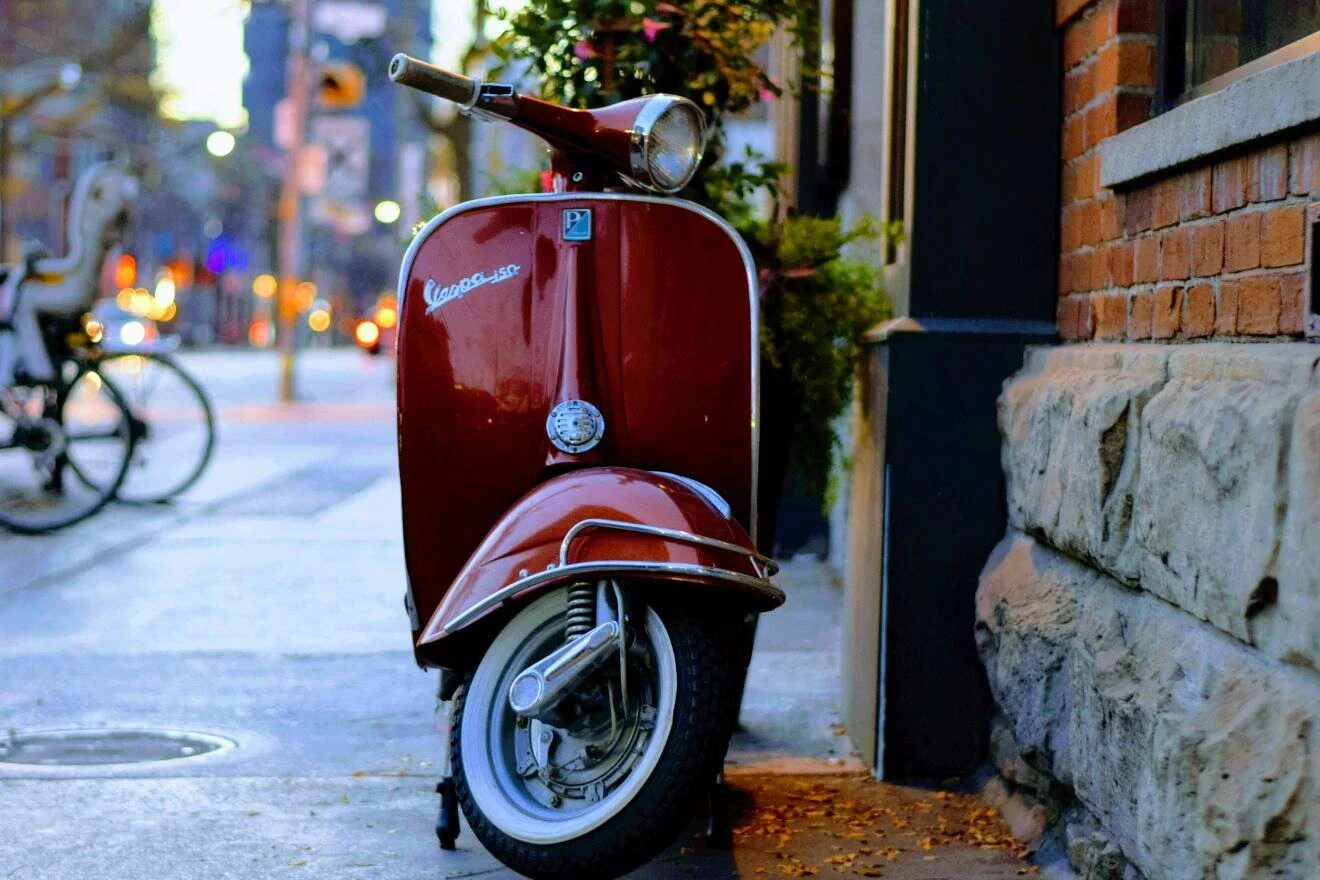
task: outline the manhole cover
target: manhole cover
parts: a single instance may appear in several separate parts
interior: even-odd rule
[[[0,738],[0,763],[51,766],[83,766],[145,763],[190,758],[232,748],[237,744],[227,738],[203,733],[164,729],[94,729],[90,730],[63,730],[17,733]]]

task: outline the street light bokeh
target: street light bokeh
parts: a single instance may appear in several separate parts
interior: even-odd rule
[[[62,65],[59,70],[57,77],[59,87],[66,92],[75,89],[81,80],[83,71],[81,65],[75,62],[70,62]]]
[[[234,135],[228,131],[218,130],[211,133],[206,140],[206,149],[213,156],[220,158],[228,155],[234,150],[236,143]]]
[[[272,275],[263,273],[255,277],[252,283],[252,291],[259,298],[264,299],[268,299],[274,296],[278,288],[278,280]]]
[[[383,224],[391,224],[397,221],[401,215],[401,207],[398,202],[391,200],[382,200],[376,204],[374,211],[375,220]]]

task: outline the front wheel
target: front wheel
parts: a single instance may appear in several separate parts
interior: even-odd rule
[[[532,878],[603,878],[619,876],[655,857],[681,830],[720,769],[729,738],[742,669],[727,637],[738,618],[730,615],[696,614],[673,605],[645,606],[636,601],[630,609],[626,704],[618,662],[609,662],[560,704],[553,721],[523,720],[508,706],[509,687],[518,673],[563,644],[567,606],[565,590],[539,598],[509,621],[458,695],[451,738],[457,794],[468,823],[486,848],[506,865]]]
[[[110,353],[102,357],[98,367],[123,393],[131,409],[136,443],[131,466],[116,494],[117,500],[130,504],[162,503],[171,500],[194,485],[208,466],[215,447],[216,429],[214,412],[205,389],[177,362],[167,354],[148,353]]]

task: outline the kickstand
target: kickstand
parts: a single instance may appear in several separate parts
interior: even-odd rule
[[[732,833],[728,793],[722,772],[713,782],[709,792],[709,819],[706,837],[708,848],[724,850],[732,847]]]
[[[458,805],[455,786],[453,780],[448,778],[442,780],[437,784],[436,791],[441,797],[440,807],[435,830],[442,850],[454,850],[459,831]]]

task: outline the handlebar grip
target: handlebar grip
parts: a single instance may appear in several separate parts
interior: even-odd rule
[[[442,69],[403,53],[394,55],[389,66],[388,74],[391,81],[452,101],[465,107],[474,105],[480,89],[480,81],[476,79]]]

